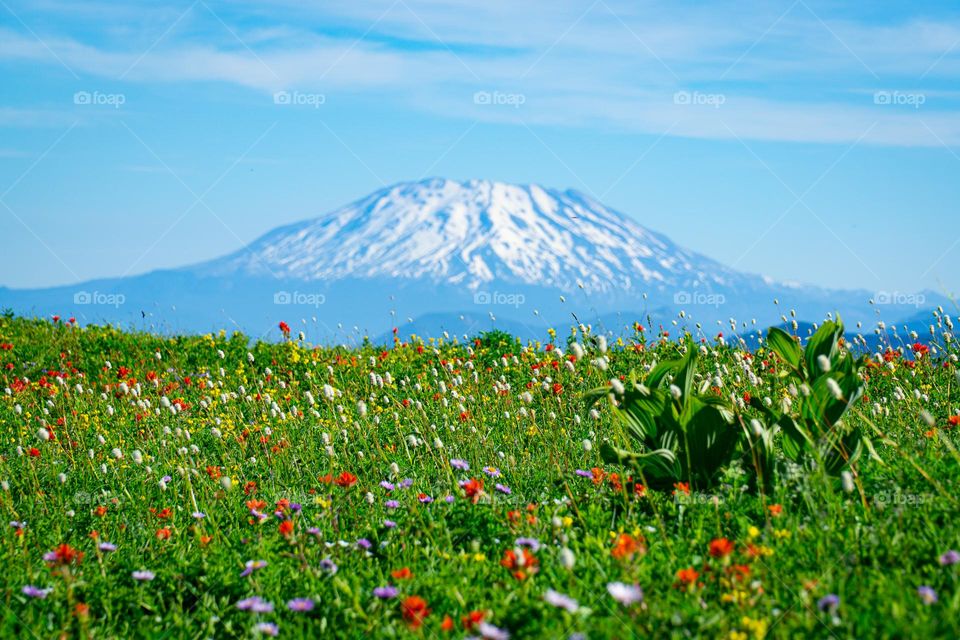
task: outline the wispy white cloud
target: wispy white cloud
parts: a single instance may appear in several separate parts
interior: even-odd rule
[[[593,2],[467,2],[463,0],[376,0],[304,6],[293,2],[223,4],[211,2],[163,10],[167,23],[155,21],[132,38],[114,38],[113,29],[140,6],[134,2],[100,7],[105,24],[97,35],[52,28],[33,34],[14,28],[0,29],[0,60],[8,64],[65,64],[78,73],[104,80],[146,83],[229,83],[267,94],[283,89],[313,91],[332,96],[366,92],[444,117],[537,124],[614,127],[629,131],[713,139],[742,139],[845,143],[860,139],[869,127],[864,143],[906,146],[960,145],[960,111],[956,95],[948,88],[960,75],[960,21],[908,17],[896,23],[874,24],[832,17],[826,8],[800,1],[773,6],[655,7],[611,0]],[[522,106],[476,104],[472,98],[477,91],[523,96]],[[923,105],[874,103],[876,91],[922,94]],[[676,92],[722,97],[723,104],[677,104]],[[60,10],[57,0],[45,0],[29,9],[31,16]],[[90,10],[90,3],[78,3],[70,11]]]

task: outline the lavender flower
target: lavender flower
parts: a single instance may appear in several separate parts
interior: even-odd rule
[[[629,606],[643,601],[643,591],[638,585],[630,585],[620,582],[612,582],[607,584],[607,588],[608,592],[616,601],[625,606]]]
[[[389,509],[394,509],[399,508],[400,504],[398,501],[394,500],[389,500],[385,502],[385,507]]]
[[[278,635],[279,631],[278,627],[275,623],[261,622],[254,627],[254,631],[260,634],[274,637]]]
[[[320,563],[320,568],[328,572],[332,575],[337,573],[339,567],[329,558],[324,558]]]
[[[509,486],[498,483],[494,486],[496,490],[507,495],[511,495],[512,491]]]
[[[836,594],[828,594],[818,600],[817,606],[820,611],[828,611],[832,613],[839,607],[840,599]]]
[[[250,560],[245,563],[245,567],[244,571],[240,575],[240,577],[245,577],[251,575],[255,571],[263,568],[269,565],[266,560]]]
[[[254,596],[241,600],[236,605],[239,610],[250,611],[256,613],[269,613],[273,611],[274,607],[272,603],[264,600],[258,596]]]
[[[399,488],[404,489],[408,488],[413,485],[413,480],[409,478],[406,478],[399,483]]]
[[[27,585],[22,588],[22,593],[32,598],[44,599],[54,589],[50,588],[40,588],[33,585]]]
[[[192,517],[198,520],[200,520],[206,518],[206,514],[202,512],[198,511],[194,512],[193,511]]]
[[[386,585],[388,586],[378,587],[373,590],[373,595],[381,599],[391,599],[397,596],[399,592],[397,588],[391,585]]]
[[[372,547],[372,543],[368,540],[364,538],[356,540],[357,547],[367,550]]]
[[[571,613],[575,613],[579,608],[579,603],[572,598],[564,594],[558,592],[552,589],[549,589],[544,596],[545,601],[553,606],[564,609]]]
[[[499,469],[491,466],[488,466],[483,469],[484,473],[491,477],[496,478],[501,476],[501,473]]]
[[[574,472],[579,476],[589,478],[590,478],[594,477],[591,471],[580,469],[578,469]]]
[[[380,482],[380,486],[386,490],[388,491],[392,491],[396,489],[396,485],[386,480]]]
[[[468,463],[461,459],[452,459],[448,462],[450,462],[451,467],[464,471],[469,471],[470,468]]]
[[[521,537],[516,539],[515,544],[517,546],[525,546],[530,548],[532,552],[537,552],[540,548],[540,542],[536,538],[526,537]]]
[[[314,600],[307,598],[296,598],[288,601],[287,606],[290,611],[301,612],[307,612],[312,610],[315,606]]]
[[[383,526],[390,529],[397,527],[397,523],[391,520],[387,519],[383,521]]]
[[[140,570],[132,572],[131,574],[134,579],[142,582],[151,581],[155,578],[155,574],[148,570]]]
[[[917,592],[924,604],[931,605],[938,601],[938,597],[934,589],[929,586],[924,585],[917,588]]]
[[[484,640],[509,640],[509,633],[505,630],[499,628],[487,622],[481,622],[477,628]]]
[[[426,504],[432,503],[435,500],[430,496],[425,494],[421,494],[418,498],[419,502]]]
[[[115,551],[118,547],[114,544],[106,541],[98,545],[99,550],[105,552],[111,552]]]
[[[948,550],[942,554],[939,558],[939,563],[943,566],[948,566],[956,564],[960,561],[960,552],[953,550]]]

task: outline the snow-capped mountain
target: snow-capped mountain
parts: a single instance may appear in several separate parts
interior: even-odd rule
[[[876,292],[831,290],[777,282],[735,270],[679,246],[666,237],[578,192],[484,181],[431,179],[388,187],[326,215],[278,228],[232,254],[200,264],[125,278],[84,282],[71,286],[25,291],[0,288],[0,306],[23,314],[75,316],[82,322],[125,322],[145,330],[182,331],[241,329],[254,336],[269,335],[280,319],[301,325],[315,341],[349,341],[364,336],[388,336],[394,326],[402,335],[467,334],[496,327],[541,339],[550,326],[561,330],[575,318],[617,332],[636,321],[669,324],[682,315],[681,322],[729,325],[729,319],[775,324],[791,308],[808,320],[818,320],[829,312],[839,312],[850,322],[874,322],[876,309],[867,304]],[[883,306],[883,317],[887,322],[918,315],[919,309],[903,296],[886,296],[887,302],[904,299],[905,304]],[[639,209],[631,213],[654,222],[658,213]],[[927,293],[925,307],[933,307],[944,299]]]
[[[346,278],[382,278],[421,279],[478,290],[493,284],[529,285],[568,290],[580,287],[591,292],[642,292],[680,287],[729,287],[744,283],[745,276],[703,256],[686,250],[582,193],[477,180],[461,182],[439,178],[390,186],[326,215],[276,229],[232,255],[203,266],[206,272],[219,275],[243,274],[261,277],[329,282]],[[755,278],[747,277],[753,287],[760,283]]]

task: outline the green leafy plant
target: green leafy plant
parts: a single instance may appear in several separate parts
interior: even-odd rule
[[[768,407],[757,398],[751,398],[750,406],[759,412],[763,422],[752,429],[750,447],[768,475],[773,471],[770,461],[774,437],[779,433],[780,450],[786,459],[799,463],[814,461],[831,475],[836,475],[859,457],[864,446],[871,446],[859,427],[849,428],[842,419],[850,407],[862,397],[864,385],[860,372],[864,364],[862,358],[856,358],[843,347],[844,328],[840,319],[826,322],[815,332],[803,350],[795,338],[776,326],[768,330],[768,346],[779,358],[779,374],[790,391],[788,401]]]
[[[694,387],[698,357],[697,346],[688,340],[686,355],[682,358],[661,363],[653,368],[641,384],[633,374],[621,394],[618,389],[613,391],[616,407],[615,414],[621,418],[631,439],[639,448],[636,452],[604,444],[600,450],[604,461],[634,468],[649,486],[656,489],[669,488],[679,482],[688,482],[692,487],[705,488],[712,486],[734,458],[743,430],[738,424],[739,417],[727,401],[715,395],[700,393]],[[595,401],[611,393],[610,386],[590,391],[590,397]]]

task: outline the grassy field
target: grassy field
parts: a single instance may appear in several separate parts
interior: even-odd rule
[[[842,340],[820,342],[821,358],[777,336],[748,353],[736,333],[679,335],[639,324],[632,339],[605,344],[583,326],[525,345],[499,334],[344,348],[313,348],[282,323],[284,341],[252,344],[242,335],[168,338],[50,320],[0,318],[0,394],[2,550],[3,637],[240,637],[615,638],[648,637],[807,638],[960,637],[960,559],[957,348],[948,317],[937,315],[926,335],[889,337],[889,348],[855,359]]]

